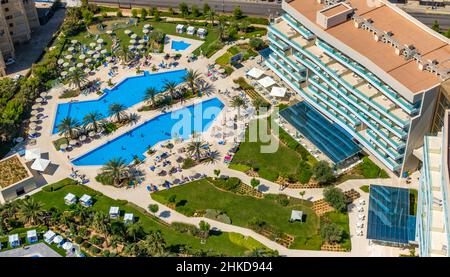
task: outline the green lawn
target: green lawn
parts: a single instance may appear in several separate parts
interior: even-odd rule
[[[343,247],[347,250],[351,250],[351,243],[349,225],[349,218],[347,213],[333,212],[329,212],[322,216],[322,221],[326,220],[336,224],[340,226],[344,231],[342,238],[341,245]]]
[[[289,234],[295,237],[294,247],[300,249],[320,249],[322,241],[318,234],[319,223],[319,219],[312,209],[306,205],[299,199],[294,199],[288,206],[284,206],[274,200],[274,196],[267,197],[263,199],[240,195],[230,192],[223,191],[218,189],[211,183],[205,179],[151,194],[153,199],[164,204],[168,204],[168,198],[172,195],[176,195],[177,211],[189,216],[192,216],[195,212],[203,211],[207,209],[214,209],[224,211],[230,218],[234,225],[250,228],[249,223],[254,219],[259,219],[265,222],[272,228],[277,231]],[[289,221],[292,210],[301,210],[306,216],[306,220],[304,223],[298,222],[290,223]]]
[[[285,132],[280,127],[279,132],[279,138],[284,141],[279,143],[277,138],[271,135],[271,141],[274,141],[278,143],[278,148],[274,153],[261,153],[261,147],[264,145],[268,145],[268,143],[263,143],[259,137],[256,142],[251,142],[248,138],[249,134],[247,128],[246,140],[240,143],[239,149],[234,156],[230,167],[234,169],[245,171],[248,170],[248,166],[249,166],[258,171],[259,176],[270,181],[275,181],[280,176],[298,175],[303,170],[301,162],[302,160],[302,156],[299,151],[302,147]],[[312,165],[315,161],[314,157],[306,153],[304,155],[307,159],[307,164]]]
[[[369,193],[370,192],[370,188],[369,185],[364,185],[360,187],[360,191],[361,190],[366,193]]]
[[[231,241],[229,233],[222,233],[219,235],[214,235],[208,238],[205,244],[201,244],[200,239],[196,237],[178,232],[167,226],[162,224],[152,217],[145,214],[130,203],[125,202],[127,201],[114,200],[86,186],[74,185],[55,186],[55,191],[41,191],[31,196],[36,200],[43,203],[45,209],[49,209],[53,207],[62,210],[70,208],[65,205],[63,199],[66,194],[70,192],[80,197],[84,194],[88,194],[92,196],[94,200],[94,204],[92,209],[108,213],[111,206],[119,206],[122,213],[127,212],[132,212],[148,233],[151,230],[161,230],[168,245],[174,246],[184,244],[196,249],[212,250],[214,254],[218,255],[235,256],[242,256],[249,248],[242,244],[237,244]],[[62,181],[62,183],[67,183],[67,181]]]

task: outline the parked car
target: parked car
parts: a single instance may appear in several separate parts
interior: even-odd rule
[[[8,58],[5,62],[6,65],[10,65],[16,62],[15,61],[13,58]]]

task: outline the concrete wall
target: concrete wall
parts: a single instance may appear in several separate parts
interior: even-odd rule
[[[408,143],[405,150],[405,156],[403,164],[402,173],[408,170],[412,171],[416,170],[418,166],[420,161],[413,154],[413,150],[422,146],[423,144],[424,136],[430,132],[433,118],[434,114],[434,109],[439,91],[439,86],[436,86],[423,94],[422,103],[421,109],[419,114],[412,119],[407,141]]]

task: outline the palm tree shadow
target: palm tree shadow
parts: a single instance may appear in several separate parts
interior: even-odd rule
[[[215,150],[214,151],[210,151],[208,154],[208,156],[206,162],[212,164],[214,164],[220,161],[221,157],[221,155],[219,151]]]

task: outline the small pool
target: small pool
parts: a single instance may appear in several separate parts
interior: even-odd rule
[[[155,87],[158,92],[161,92],[165,81],[173,81],[178,84],[182,82],[187,70],[181,70],[171,71],[151,74],[145,71],[143,76],[135,76],[127,78],[118,84],[112,89],[104,89],[105,94],[100,98],[96,100],[75,102],[58,104],[57,110],[54,121],[53,134],[58,133],[57,126],[65,117],[70,117],[81,123],[85,115],[91,112],[99,112],[104,119],[109,116],[109,105],[116,103],[122,104],[127,108],[128,108],[144,100],[145,92],[149,87]]]
[[[225,105],[217,98],[213,98],[203,102],[160,115],[148,121],[111,141],[72,161],[73,165],[82,166],[103,165],[113,158],[124,158],[126,163],[131,163],[135,155],[142,159],[146,158],[142,155],[146,152],[149,146],[153,146],[162,141],[171,139],[176,135],[181,138],[186,139],[194,132],[202,132],[206,131]]]
[[[171,49],[177,51],[182,51],[187,49],[187,48],[192,45],[183,41],[180,41],[172,40],[171,45]]]

